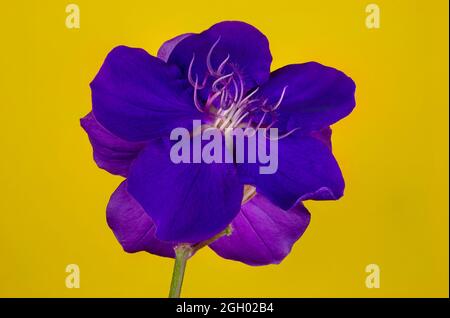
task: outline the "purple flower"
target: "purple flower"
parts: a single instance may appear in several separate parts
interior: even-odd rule
[[[181,243],[197,243],[208,239],[222,231],[230,224],[233,230],[231,235],[220,238],[209,246],[220,256],[252,265],[262,265],[281,262],[306,229],[310,220],[310,214],[301,202],[308,199],[319,200],[336,200],[343,195],[344,181],[338,165],[331,151],[331,125],[349,114],[355,106],[355,83],[339,70],[313,62],[289,65],[270,73],[271,56],[267,38],[255,28],[243,22],[222,22],[199,34],[185,34],[164,43],[155,58],[142,49],[121,46],[114,48],[109,54],[91,85],[93,110],[80,121],[93,146],[94,159],[99,167],[126,178],[113,194],[107,207],[107,221],[126,252],[144,251],[163,256],[174,257],[174,245]],[[206,125],[221,129],[239,127],[276,127],[280,133],[278,170],[273,174],[258,174],[258,164],[217,163],[175,164],[169,158],[170,147],[169,134],[176,126],[191,129],[193,120],[200,120]]]

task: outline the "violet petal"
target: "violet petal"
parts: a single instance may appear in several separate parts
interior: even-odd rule
[[[232,234],[221,238],[209,246],[219,255],[225,258],[242,262],[252,266],[260,265],[277,264],[281,262],[290,252],[294,243],[300,238],[308,226],[310,219],[310,215],[306,208],[301,204],[287,211],[281,209],[259,194],[257,194],[242,206],[239,213],[232,223]]]
[[[211,48],[217,40],[219,40],[211,55],[211,64],[215,70],[229,55],[229,63],[234,65],[235,69],[227,69],[224,73],[232,71],[237,72],[243,77],[245,87],[248,89],[252,88],[263,83],[268,79],[270,71],[270,67],[272,59],[267,38],[257,29],[249,24],[237,21],[225,21],[212,26],[207,30],[199,34],[194,34],[184,39],[175,47],[170,56],[168,62],[178,65],[187,77],[190,62],[195,53],[195,58],[192,69],[193,71],[193,76],[198,75],[200,83],[208,71],[206,62],[207,56]]]
[[[156,227],[149,216],[139,204],[127,191],[127,182],[123,181],[112,195],[107,207],[107,220],[108,224],[113,231],[117,239],[125,251],[131,253],[142,251],[146,251],[152,254],[168,257],[174,257],[174,245],[168,242],[164,242],[156,239],[155,234]]]
[[[304,132],[321,129],[331,125],[351,113],[355,105],[355,84],[352,79],[340,71],[333,68],[324,66],[318,63],[312,62],[309,63],[290,65],[283,67],[271,73],[269,81],[262,85],[258,93],[260,98],[268,98],[268,104],[276,104],[280,97],[285,87],[287,86],[284,97],[278,109],[278,116],[276,125],[281,131],[281,133],[287,132],[293,129],[299,129]]]
[[[93,112],[96,118],[104,127],[117,136],[129,141],[144,141],[166,135],[175,127],[191,127],[193,119],[198,119],[202,117],[194,105],[192,88],[176,66],[168,65],[161,60],[150,55],[146,51],[141,49],[120,46],[115,48],[109,53],[96,77],[91,84],[92,94]]]
[[[90,141],[93,149],[93,154],[94,160],[99,167],[113,174],[120,175],[126,177],[130,166],[132,162],[137,156],[141,150],[145,147],[146,143],[144,142],[128,142],[114,135],[105,128],[95,119],[94,115],[91,112],[80,120],[81,125],[88,135]]]
[[[242,183],[252,184],[257,188],[257,192],[265,196],[282,209],[287,210],[294,206],[298,201],[310,199],[319,200],[336,200],[342,196],[345,184],[339,166],[327,144],[315,137],[304,135],[298,132],[294,133],[278,141],[278,164],[276,172],[272,174],[261,174],[260,170],[261,164],[259,163],[254,164],[244,163],[237,166]]]
[[[168,61],[170,55],[173,50],[178,44],[180,42],[187,37],[193,34],[191,33],[186,33],[177,36],[163,43],[157,53],[157,57],[166,62]]]
[[[243,193],[243,187],[240,183],[234,164],[216,163],[207,164],[203,163],[173,163],[169,157],[170,145],[162,140],[151,141],[148,146],[133,163],[128,180],[128,190],[151,217],[157,226],[156,235],[160,240],[184,243],[196,243],[209,238],[223,230],[234,218],[239,211]]]

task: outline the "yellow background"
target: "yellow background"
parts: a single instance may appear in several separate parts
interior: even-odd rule
[[[343,70],[357,82],[357,107],[349,117],[334,126],[334,152],[340,163],[347,183],[345,196],[339,202],[306,202],[313,215],[311,225],[282,265],[255,268],[222,259],[206,248],[189,261],[182,295],[190,297],[448,297],[448,1],[373,1],[381,7],[381,29],[369,30],[365,25],[367,1],[284,1],[186,1],[182,0],[74,1],[81,9],[81,29],[66,29],[66,1],[4,1],[0,22],[1,57],[0,62],[1,113],[0,258],[0,297],[109,297],[166,297],[173,261],[144,253],[130,254],[124,253],[105,222],[105,207],[112,192],[122,180],[97,168],[92,160],[91,147],[78,122],[91,108],[89,85],[109,50],[120,44],[144,48],[154,55],[164,40],[185,32],[199,32],[222,20],[243,20],[256,26],[269,38],[274,59],[273,69],[289,64],[314,60]],[[365,266],[372,262],[381,267],[381,289],[365,288]],[[79,264],[81,272],[81,289],[65,288],[66,264]]]

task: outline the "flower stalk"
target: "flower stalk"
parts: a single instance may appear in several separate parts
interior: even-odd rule
[[[199,250],[204,247],[212,243],[218,239],[226,235],[227,236],[231,235],[232,231],[231,224],[226,229],[211,238],[201,242],[193,245],[187,244],[181,244],[175,247],[175,260],[170,289],[169,294],[169,298],[180,298],[184,275],[188,259],[192,256]]]
[[[181,293],[181,289],[184,277],[184,275],[188,258],[192,255],[193,250],[191,246],[187,244],[183,244],[175,247],[175,254],[176,254],[171,284],[169,294],[169,298],[179,298]]]

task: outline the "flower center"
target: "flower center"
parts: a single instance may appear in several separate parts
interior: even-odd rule
[[[215,69],[210,61],[214,50],[220,40],[220,36],[209,50],[206,60],[207,72],[201,84],[199,84],[198,75],[192,76],[192,69],[195,59],[195,53],[194,53],[189,66],[188,75],[188,79],[194,90],[193,98],[196,108],[201,112],[206,112],[212,115],[213,121],[212,126],[222,131],[239,127],[247,129],[252,128],[256,130],[260,128],[269,128],[276,123],[275,115],[275,111],[281,104],[286,92],[287,86],[282,89],[279,100],[273,105],[268,105],[268,100],[257,95],[259,87],[246,91],[242,74],[236,65],[229,62],[230,56],[229,54]],[[208,86],[209,90],[206,102],[202,103],[199,97],[199,92]],[[230,71],[225,74],[225,70]]]

